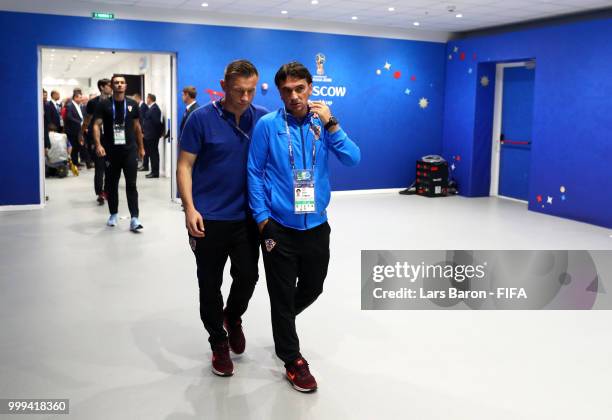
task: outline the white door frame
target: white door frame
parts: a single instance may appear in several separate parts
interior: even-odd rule
[[[520,200],[509,197],[503,196],[499,194],[499,178],[500,160],[501,146],[500,139],[502,127],[502,115],[504,72],[504,68],[522,67],[526,67],[528,63],[524,61],[519,62],[501,63],[496,64],[496,73],[493,126],[492,137],[491,171],[490,196],[498,197],[512,200],[524,203],[529,203],[526,201]]]
[[[176,54],[173,54],[171,58],[171,91],[173,99],[172,104],[173,114],[175,117],[171,123],[172,124],[171,131],[170,154],[171,160],[170,164],[171,178],[171,202],[177,203],[181,203],[180,198],[177,198],[178,194],[178,190],[176,174],[178,155],[178,126],[177,121],[178,117],[177,94],[177,65]]]
[[[44,115],[44,111],[42,103],[42,49],[49,49],[88,50],[97,51],[112,51],[108,48],[87,48],[76,46],[59,46],[37,45],[37,63],[38,111],[39,165],[39,179],[40,203],[31,205],[12,205],[0,206],[0,211],[39,209],[44,208],[46,204],[45,195],[46,184],[45,179],[45,159],[43,151],[44,147],[44,126],[43,121]],[[171,197],[176,197],[176,191],[175,166],[174,160],[176,145],[176,140],[177,125],[176,121],[177,109],[176,98],[177,86],[176,63],[176,52],[145,51],[141,50],[121,49],[122,52],[161,54],[166,54],[170,56],[171,64],[171,98],[170,105],[172,153],[172,172]],[[171,201],[177,201],[175,198]]]

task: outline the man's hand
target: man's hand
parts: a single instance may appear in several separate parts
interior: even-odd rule
[[[265,226],[269,223],[269,219],[267,219],[263,221],[259,223],[258,222],[258,227],[260,234],[263,233],[263,230]]]
[[[96,148],[96,152],[97,156],[102,157],[106,156],[106,153],[104,147],[100,145],[99,144]]]
[[[329,107],[322,101],[309,101],[310,111],[316,114],[321,120],[324,126],[326,125],[331,117],[331,111]]]
[[[204,223],[203,219],[201,215],[194,207],[190,209],[185,209],[185,217],[186,227],[190,235],[194,237],[205,237],[205,230]]]
[[[138,155],[141,160],[144,158],[145,152],[144,148],[142,147],[138,149]]]

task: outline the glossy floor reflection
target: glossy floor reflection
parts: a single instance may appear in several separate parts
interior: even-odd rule
[[[107,208],[95,206],[91,170],[78,177],[47,182],[48,204],[44,210],[0,213],[0,398],[70,398],[72,419],[160,419],[171,420],[196,419],[511,419],[608,419],[612,408],[610,392],[612,339],[610,332],[612,313],[605,311],[566,312],[388,311],[360,311],[360,249],[612,249],[611,231],[597,227],[529,212],[521,204],[495,199],[429,199],[388,194],[334,197],[329,213],[332,230],[332,259],[324,293],[316,303],[297,319],[303,351],[321,387],[311,396],[294,392],[283,378],[282,364],[274,355],[263,270],[244,323],[247,340],[247,353],[235,359],[236,373],[232,378],[217,378],[209,370],[210,351],[199,319],[195,265],[187,240],[180,206],[169,203],[169,180],[138,178],[143,234],[129,233],[129,219],[123,219],[116,228],[106,228]],[[120,196],[120,216],[128,216],[123,189]]]

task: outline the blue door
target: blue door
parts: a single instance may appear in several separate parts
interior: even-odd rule
[[[499,195],[528,201],[528,190],[532,134],[534,88],[535,70],[524,67],[504,68],[501,135],[500,144]]]

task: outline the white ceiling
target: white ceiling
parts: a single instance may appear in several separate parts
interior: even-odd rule
[[[318,4],[313,5],[310,0],[53,0],[0,0],[0,10],[83,16],[90,16],[93,11],[114,13],[116,19],[128,19],[179,22],[307,31],[446,42],[452,33],[468,31],[612,7],[612,0],[355,0],[318,0]],[[454,12],[449,12],[449,6],[454,6]],[[202,2],[208,3],[208,7],[201,7]],[[459,13],[463,14],[461,18],[455,17]],[[283,9],[288,14],[280,14]],[[420,26],[413,26],[418,21]]]
[[[371,25],[404,28],[414,28],[414,22],[418,20],[420,29],[453,32],[464,31],[568,14],[612,6],[612,0],[423,0],[318,0],[318,4],[313,5],[310,0],[103,0],[102,3],[127,5],[139,8],[164,8],[193,11],[203,14],[221,13],[282,19],[302,19],[349,23],[356,25]],[[207,2],[208,7],[201,7],[202,2]],[[449,12],[450,6],[454,6],[454,12]],[[459,13],[463,14],[462,18],[455,17]],[[89,0],[80,0],[86,3],[93,3]],[[389,7],[393,7],[395,11],[388,11]],[[280,14],[283,10],[287,11],[286,15]],[[352,20],[353,15],[358,20]]]
[[[135,53],[128,53],[118,52],[112,55],[111,51],[85,50],[57,49],[48,49],[42,49],[42,73],[44,77],[63,78],[88,78],[93,74],[97,74],[107,69],[111,69],[123,60],[139,60],[142,54]],[[112,70],[108,76],[112,75]]]

